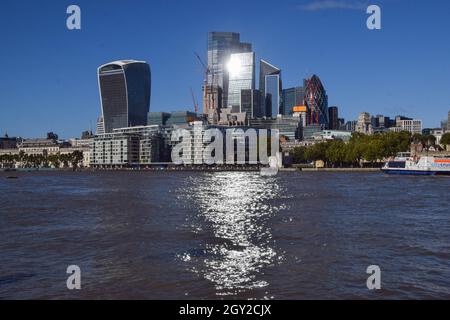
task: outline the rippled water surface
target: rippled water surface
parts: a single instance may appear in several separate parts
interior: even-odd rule
[[[392,177],[376,173],[282,173],[272,178],[261,178],[258,173],[246,172],[197,173],[179,172],[144,173],[132,172],[67,173],[18,173],[19,179],[6,179],[7,173],[0,173],[0,298],[6,298],[169,299],[332,299],[355,298],[382,299],[417,298],[450,298],[450,179],[433,177]],[[74,264],[80,266],[82,273],[82,288],[79,292],[66,290],[66,267]],[[379,265],[382,271],[382,291],[368,291],[366,268],[370,265]]]

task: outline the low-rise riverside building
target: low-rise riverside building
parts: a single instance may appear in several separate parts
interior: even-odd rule
[[[30,155],[54,155],[60,153],[60,144],[56,140],[50,139],[27,139],[20,143],[18,147],[19,151],[25,154]]]
[[[112,133],[108,133],[96,136],[91,145],[90,163],[93,168],[118,168],[143,167],[157,163],[168,162],[170,129],[166,127],[154,125],[142,126],[114,129]]]

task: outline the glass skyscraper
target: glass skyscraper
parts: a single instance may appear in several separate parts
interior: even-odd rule
[[[151,75],[150,66],[145,62],[130,60],[122,60],[103,65],[98,68],[98,78],[101,101],[102,113],[104,128],[105,133],[110,133],[114,129],[135,126],[146,125],[147,121],[147,115],[150,109]]]
[[[231,32],[210,32],[207,37],[208,61],[209,74],[208,75],[208,85],[219,86],[222,90],[222,100],[218,107],[220,108],[229,106],[228,99],[229,73],[227,69],[231,54],[236,53],[247,53],[252,52],[252,45],[249,43],[240,43],[240,34]]]
[[[275,117],[280,113],[281,99],[280,97],[282,88],[281,85],[281,70],[269,63],[261,59],[260,64],[260,89],[262,96],[262,101],[266,102],[264,108],[266,117]],[[268,95],[270,94],[271,98],[269,100]]]
[[[261,95],[259,90],[253,90],[250,89],[246,90],[242,90],[241,93],[241,107],[240,112],[245,112],[246,114],[247,120],[259,117],[261,117],[261,112],[260,107],[261,103],[260,98],[261,100]]]
[[[252,51],[248,53],[239,53],[231,54],[227,67],[229,75],[228,102],[227,107],[232,107],[233,112],[240,112],[241,106],[241,90],[251,90],[255,88],[255,55]]]
[[[293,113],[293,108],[297,106],[303,106],[304,104],[304,88],[302,87],[296,87],[292,88],[284,89],[282,91],[282,101],[281,114],[284,115],[292,115]]]
[[[328,127],[329,122],[328,103],[328,97],[325,89],[320,79],[317,75],[314,75],[310,78],[304,80],[305,95],[305,99],[309,114],[309,118],[308,125],[319,125],[324,128]]]

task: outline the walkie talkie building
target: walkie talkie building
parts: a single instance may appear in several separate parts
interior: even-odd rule
[[[147,121],[147,115],[150,109],[151,75],[150,67],[147,63],[140,61],[126,60],[112,62],[98,67],[98,78],[104,127],[104,132],[109,133],[118,128],[146,125]]]

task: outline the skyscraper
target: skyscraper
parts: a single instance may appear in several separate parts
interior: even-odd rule
[[[245,90],[241,90],[241,108],[240,112],[244,112],[246,113],[246,117],[247,119],[251,119],[259,117],[261,117],[262,112],[260,107],[261,105],[261,94],[259,90],[254,90],[249,89]]]
[[[122,60],[113,62],[103,65],[98,68],[98,78],[101,101],[102,113],[105,133],[110,133],[114,129],[142,125],[146,125],[147,121],[147,116],[150,106],[151,77],[150,66],[145,62],[130,60]]]
[[[310,78],[304,80],[305,95],[305,99],[309,114],[309,125],[318,125],[322,127],[328,126],[329,119],[328,118],[328,97],[326,93],[325,89],[320,79],[317,75],[314,75]]]
[[[339,130],[339,122],[338,111],[338,107],[334,106],[330,107],[329,106],[328,113],[329,123],[328,128],[331,130]]]
[[[255,54],[252,52],[247,53],[239,53],[231,54],[227,67],[229,75],[228,102],[227,107],[232,107],[233,112],[240,112],[241,106],[241,90],[251,90],[255,88],[255,66],[254,62],[255,58]]]
[[[276,117],[280,113],[282,84],[281,83],[281,70],[264,60],[260,60],[260,90],[262,95],[262,99],[265,103],[265,117]],[[269,93],[271,95],[271,99],[266,98]]]
[[[208,85],[217,86],[222,89],[221,90],[222,101],[220,101],[219,109],[223,107],[228,107],[228,95],[229,73],[227,69],[231,54],[236,53],[245,53],[252,52],[252,45],[248,43],[240,43],[240,34],[231,32],[209,32],[207,38],[208,61],[207,63],[209,71],[207,80]]]
[[[303,106],[304,104],[304,91],[303,87],[296,87],[292,88],[284,89],[282,91],[282,103],[281,114],[284,115],[292,115],[293,113],[293,108],[297,106]]]

